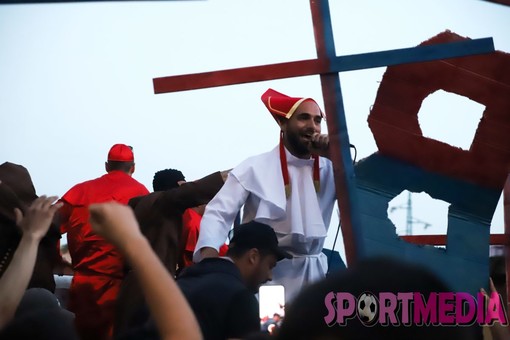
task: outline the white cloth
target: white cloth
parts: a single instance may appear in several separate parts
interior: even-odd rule
[[[275,231],[279,241],[279,245],[294,255],[293,259],[280,261],[274,269],[272,283],[285,285],[287,303],[297,294],[302,286],[323,278],[327,271],[327,261],[325,255],[321,253],[336,198],[332,165],[330,160],[321,157],[319,161],[320,177],[320,192],[316,194],[313,182],[313,159],[298,159],[286,150],[291,189],[291,196],[286,199],[280,162],[279,146],[269,152],[249,158],[233,169],[230,173],[224,185],[207,206],[201,221],[200,232],[194,255],[194,262],[201,261],[199,249],[206,247],[218,249],[224,242],[239,210],[244,204],[243,223],[253,220],[270,225]]]

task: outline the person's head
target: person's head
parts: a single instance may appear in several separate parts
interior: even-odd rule
[[[20,229],[16,224],[16,218],[13,209],[18,208],[24,213],[32,203],[38,197],[30,175],[28,171],[24,166],[8,162],[6,162],[0,165],[0,256],[3,260],[0,264],[0,277],[4,272],[10,263],[15,250],[19,243],[22,234]],[[58,215],[56,213],[53,222],[47,233],[41,242],[38,248],[38,253],[32,276],[28,287],[42,287],[54,292],[55,286],[53,272],[57,257],[57,244],[60,237]]]
[[[124,144],[115,144],[110,148],[107,159],[107,162],[105,162],[105,168],[107,172],[116,171],[121,171],[131,175],[134,173],[135,169],[134,156],[132,147]]]
[[[278,246],[278,241],[274,230],[268,225],[254,221],[253,221],[234,227],[232,236],[229,243],[229,247],[227,254],[234,262],[239,269],[246,284],[254,292],[258,291],[260,285],[272,279],[272,270],[276,265],[277,262],[285,258],[293,258],[290,254]]]
[[[163,191],[168,190],[179,187],[182,184],[186,182],[185,178],[181,171],[174,169],[167,169],[156,172],[153,178],[153,191]]]
[[[326,301],[330,301],[333,306],[337,304],[336,300],[328,300],[327,296],[342,294],[349,294],[357,299],[365,293],[371,293],[377,298],[379,293],[392,294],[415,292],[421,293],[424,298],[428,300],[431,293],[451,291],[436,275],[427,268],[417,264],[405,262],[396,258],[384,257],[377,257],[363,260],[343,271],[332,274],[321,281],[307,287],[290,303],[286,305],[285,315],[277,339],[428,339],[475,339],[474,334],[478,331],[477,327],[420,325],[415,324],[407,325],[382,325],[378,322],[369,326],[362,323],[356,314],[343,325],[338,324],[335,317],[329,325],[325,320],[333,312],[337,312]],[[402,310],[403,307],[394,306],[394,310]],[[354,310],[360,304],[355,301]]]
[[[324,115],[316,102],[310,98],[304,98],[290,97],[269,88],[261,97],[262,101],[275,119],[280,127],[282,135],[283,143],[290,153],[299,158],[310,158],[310,150],[309,152],[312,136],[321,133],[321,123]]]
[[[322,117],[320,109],[316,103],[310,100],[311,101],[305,101],[299,105],[293,115],[289,119],[283,118],[277,118],[282,132],[284,144],[289,151],[295,156],[301,158],[308,158],[311,156],[309,150],[312,136],[321,133],[321,127]]]
[[[27,289],[21,300],[15,313],[14,319],[2,329],[0,339],[40,339],[63,340],[71,340],[78,339],[74,325],[74,314],[61,307],[59,302],[55,295],[45,289],[39,288]]]

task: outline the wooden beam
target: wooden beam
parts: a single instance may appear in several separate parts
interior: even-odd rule
[[[324,73],[320,75],[321,85],[325,109],[329,116],[328,123],[329,147],[330,158],[333,164],[337,202],[340,212],[342,222],[341,226],[344,243],[346,260],[348,266],[355,264],[362,245],[358,234],[361,229],[361,224],[353,178],[354,171],[350,152],[346,121],[340,82],[338,73],[334,73]],[[311,9],[317,55],[320,60],[329,60],[336,55],[328,1],[316,1],[310,0]]]
[[[510,6],[510,0],[485,0],[485,1],[494,3],[507,6]]]
[[[320,75],[335,74],[339,72],[409,63],[430,61],[479,54],[494,52],[493,38],[481,38],[450,43],[430,45],[376,52],[335,57],[321,57],[314,59],[231,69],[182,75],[153,78],[153,85],[155,94],[183,91],[206,88],[254,82],[305,76],[320,74]]]
[[[331,64],[331,71],[338,72],[381,67],[418,62],[424,62],[479,54],[489,53],[495,50],[494,43],[492,38],[482,38],[480,39],[465,40],[454,42],[419,46],[415,47],[376,52],[362,54],[342,56],[332,59]]]
[[[421,245],[445,245],[447,240],[447,235],[443,235],[411,235],[401,236],[402,239],[408,242]],[[506,246],[510,245],[510,236],[506,234],[490,234],[490,245],[504,245]]]
[[[329,68],[325,60],[307,60],[257,66],[231,69],[199,73],[155,78],[153,80],[154,90],[155,94],[183,91],[206,88],[238,84],[296,77],[314,75],[328,72]]]

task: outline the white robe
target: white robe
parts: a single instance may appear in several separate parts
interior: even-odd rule
[[[279,145],[271,151],[247,159],[231,171],[224,185],[207,206],[201,222],[199,238],[194,252],[194,262],[201,261],[199,249],[206,247],[218,249],[223,244],[237,214],[244,204],[243,223],[253,220],[270,225],[275,231],[279,241],[279,245],[295,256],[293,259],[285,259],[279,262],[273,270],[273,279],[271,284],[281,284],[285,287],[286,303],[291,300],[303,286],[325,277],[327,270],[327,260],[325,255],[321,253],[330,222],[333,209],[336,198],[332,165],[331,161],[321,157],[319,161],[320,175],[320,192],[316,194],[313,182],[313,159],[298,159],[286,150],[291,189],[290,198],[286,199],[280,162]]]

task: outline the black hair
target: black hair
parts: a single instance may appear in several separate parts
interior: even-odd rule
[[[181,171],[174,169],[164,169],[166,170],[161,170],[155,173],[153,180],[153,191],[162,191],[171,189],[179,187],[178,181],[185,181],[185,178]]]

